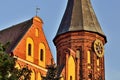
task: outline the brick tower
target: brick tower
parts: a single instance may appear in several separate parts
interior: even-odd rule
[[[68,3],[62,20],[57,33],[53,41],[56,47],[57,53],[57,63],[60,67],[60,71],[59,71],[64,80],[105,80],[105,76],[104,59],[104,45],[107,41],[106,37],[100,26],[93,9],[91,5],[90,0],[68,0]]]

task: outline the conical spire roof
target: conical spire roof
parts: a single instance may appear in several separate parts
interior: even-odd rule
[[[94,12],[93,8],[92,8],[90,0],[68,0],[68,2],[67,7],[62,20],[60,25],[56,36],[58,36],[58,35],[72,31],[88,31],[97,33],[103,35],[105,37],[104,33],[101,28],[99,23]]]

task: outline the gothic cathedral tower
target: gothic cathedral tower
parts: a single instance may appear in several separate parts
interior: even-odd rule
[[[68,0],[68,2],[66,10],[60,25],[57,33],[54,39],[54,41],[57,51],[57,63],[60,67],[60,72],[63,77],[64,80],[105,80],[105,76],[104,59],[104,45],[107,41],[106,37],[100,26],[93,9],[91,5],[91,4],[90,0]]]

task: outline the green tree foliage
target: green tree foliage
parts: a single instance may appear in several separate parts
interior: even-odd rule
[[[58,67],[54,64],[49,65],[47,67],[47,71],[48,69],[46,76],[42,76],[42,79],[45,80],[60,80],[60,77],[58,75]]]
[[[23,68],[19,69],[15,67],[17,59],[18,58],[14,58],[14,56],[12,56],[9,54],[5,52],[6,48],[7,47],[9,43],[8,43],[4,45],[0,43],[0,80],[30,80],[31,70],[27,68],[29,67],[25,66]]]

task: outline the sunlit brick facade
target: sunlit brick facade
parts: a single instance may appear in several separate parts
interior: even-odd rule
[[[12,53],[16,58],[17,56],[17,62],[16,66],[19,68],[20,68],[26,65],[28,66],[28,68],[32,70],[31,79],[32,80],[41,80],[41,75],[45,75],[47,71],[46,66],[51,64],[54,61],[48,44],[42,27],[43,27],[43,21],[38,17],[36,16],[31,19],[27,21],[25,21],[21,23],[4,30],[3,29],[0,33],[1,38],[2,37],[0,40],[3,44],[8,41],[10,42],[10,45],[8,49],[7,50],[8,53]],[[4,37],[2,36],[6,36],[6,40]]]
[[[104,46],[106,42],[107,42],[106,37],[100,26],[93,9],[91,5],[90,0],[68,0],[68,3],[65,12],[58,30],[56,35],[54,39],[55,47],[56,45],[57,55],[57,64],[60,66],[61,70],[61,75],[63,76],[64,80],[105,80],[105,76],[104,57]]]

